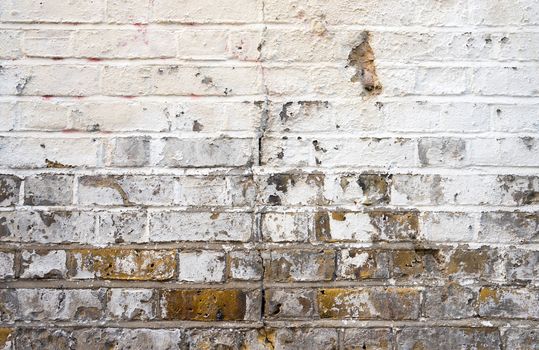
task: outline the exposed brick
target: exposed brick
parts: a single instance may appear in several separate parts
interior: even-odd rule
[[[202,282],[222,282],[225,278],[226,261],[224,252],[216,251],[199,250],[197,251],[181,251],[178,256],[179,258],[179,281]]]
[[[391,349],[393,336],[390,329],[378,328],[353,328],[344,330],[343,348],[346,350],[364,349],[381,350],[387,350]]]
[[[167,290],[162,293],[161,305],[163,318],[167,319],[182,320],[207,321],[219,321],[242,320],[246,317],[246,311],[248,300],[248,292],[239,290],[232,290],[205,289],[203,290]]]
[[[271,289],[266,290],[265,299],[266,304],[264,309],[266,317],[278,319],[297,318],[308,318],[313,316],[315,308],[315,293],[313,290],[303,289]]]
[[[19,198],[19,190],[21,181],[18,177],[7,175],[2,175],[0,178],[0,206],[10,206],[18,204]]]
[[[157,299],[153,290],[145,289],[117,289],[115,288],[110,290],[107,300],[107,316],[113,319],[126,320],[145,320],[154,319],[156,315]]]
[[[339,252],[337,263],[337,278],[341,279],[350,280],[379,279],[384,279],[389,278],[389,263],[390,255],[388,252],[372,250],[352,249],[344,249]]]
[[[24,178],[25,197],[23,202],[27,205],[70,205],[73,200],[73,194],[74,177],[70,176],[41,174],[36,176],[28,177]]]
[[[21,267],[20,278],[65,278],[67,275],[66,252],[61,250],[41,251],[37,251],[23,251],[21,255],[22,260],[21,263]]]
[[[124,280],[169,280],[174,276],[176,269],[176,253],[172,250],[142,250],[109,248],[107,249],[83,249],[71,251],[73,277],[77,279],[90,279],[94,278],[101,279]]]
[[[417,328],[409,327],[397,330],[396,342],[398,345],[397,349],[407,350],[418,349],[427,349],[434,344],[441,350],[446,350],[455,349],[461,347],[495,349],[502,349],[499,331],[495,328],[471,328],[451,327]]]
[[[338,319],[377,319],[394,320],[417,319],[419,316],[420,302],[419,303],[420,294],[419,290],[411,288],[382,288],[374,287],[372,288],[340,289],[336,288],[323,289],[319,290],[317,296],[319,312],[321,318]]]
[[[484,317],[526,319],[535,319],[539,318],[539,302],[537,296],[537,291],[533,289],[508,288],[486,287],[482,287],[478,295],[479,309],[480,316]]]

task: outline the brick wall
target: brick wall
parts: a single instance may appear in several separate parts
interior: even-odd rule
[[[539,0],[363,0],[0,0],[0,349],[507,349],[539,349],[539,64]]]

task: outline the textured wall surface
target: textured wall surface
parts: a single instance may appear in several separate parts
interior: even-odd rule
[[[539,0],[0,0],[0,339],[0,349],[403,349],[416,350],[501,349],[508,350],[539,349]]]

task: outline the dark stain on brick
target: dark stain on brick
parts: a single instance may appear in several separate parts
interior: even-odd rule
[[[418,212],[414,211],[406,212],[396,212],[374,211],[369,213],[371,224],[375,227],[378,239],[379,238],[383,237],[387,239],[410,240],[416,239],[419,233],[419,223]]]
[[[329,216],[327,212],[319,212],[315,214],[315,233],[317,241],[331,241],[331,233]]]
[[[202,124],[196,120],[194,121],[193,122],[192,131],[193,131],[197,132],[202,131],[203,127],[203,124]]]
[[[359,176],[357,180],[358,184],[362,190],[365,198],[364,205],[370,205],[382,203],[389,203],[390,197],[390,182],[392,178],[392,175],[386,174],[365,174]]]
[[[378,78],[374,61],[375,57],[369,42],[370,34],[365,30],[361,35],[361,43],[353,48],[350,52],[348,58],[348,66],[354,67],[356,70],[355,74],[350,78],[351,82],[361,82],[364,88],[369,94],[376,95],[380,94],[382,90],[382,86]]]
[[[45,159],[46,167],[49,168],[74,168],[74,166],[61,163],[60,162],[47,159]]]
[[[115,178],[109,177],[99,177],[87,176],[82,178],[81,179],[81,184],[88,186],[107,188],[112,188],[110,189],[116,190],[122,199],[124,205],[129,206],[134,204],[129,201],[128,195],[125,191],[120,185]]]
[[[293,102],[287,102],[285,103],[284,103],[280,112],[279,115],[281,122],[286,122],[290,116],[289,117],[288,110],[288,109],[291,105],[292,107]]]
[[[163,292],[163,301],[166,306],[166,315],[165,319],[203,321],[226,321],[243,320],[245,316],[247,300],[246,292],[239,290],[218,290],[206,289],[204,290],[167,290]]]

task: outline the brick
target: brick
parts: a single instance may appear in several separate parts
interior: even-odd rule
[[[65,4],[60,4],[54,1],[49,0],[45,1],[29,0],[10,0],[3,2],[0,6],[0,20],[8,22],[57,22],[80,23],[92,23],[97,22],[103,19],[105,4],[105,0],[94,0],[90,2],[86,1],[78,0],[71,1]]]
[[[73,349],[75,345],[75,340],[71,332],[65,329],[54,329],[41,327],[39,328],[22,328],[18,329],[15,335],[17,343],[17,345],[23,348],[34,349],[51,347],[55,349],[62,350]]]
[[[487,166],[487,165],[510,166],[536,166],[539,162],[539,158],[537,155],[539,148],[539,139],[531,137],[522,137],[518,138],[476,139],[468,141],[469,155],[469,159],[471,164]]]
[[[539,6],[533,2],[528,3],[524,1],[518,1],[514,2],[506,1],[495,1],[497,2],[491,0],[479,3],[470,4],[470,23],[484,25],[494,24],[499,25],[535,25],[539,24],[537,15],[539,14]]]
[[[90,66],[82,66],[62,64],[56,65],[12,66],[4,66],[0,74],[4,82],[0,87],[0,94],[7,95],[19,95],[30,96],[34,95],[43,96],[87,96],[99,93],[99,80],[100,72],[98,67]]]
[[[40,174],[39,175],[31,176],[24,178],[24,185],[25,192],[24,205],[70,205],[73,200],[73,191],[74,177],[69,175],[62,175]]]
[[[496,105],[492,106],[491,121],[491,127],[494,131],[511,132],[536,132],[539,128],[539,122],[537,122],[539,115],[539,106],[535,104],[529,105]]]
[[[33,251],[23,251],[21,255],[22,259],[21,264],[21,269],[20,278],[32,279],[47,278],[66,278],[67,274],[66,257],[66,252],[61,250],[41,251],[35,250]]]
[[[500,68],[486,67],[476,68],[474,71],[474,77],[472,87],[474,93],[487,96],[498,95],[521,96],[535,96],[538,94],[534,80],[530,78],[537,74],[537,68],[532,66],[512,66]],[[506,84],[500,85],[493,85],[494,81],[500,79],[506,82]]]
[[[149,239],[147,223],[147,213],[143,211],[131,211],[129,212],[99,212],[97,216],[98,218],[98,237],[94,237],[93,242],[94,245],[118,243],[145,243],[149,242]]]
[[[387,252],[371,250],[351,249],[343,249],[338,253],[337,262],[337,278],[347,280],[381,279],[389,278],[389,259],[390,255]]]
[[[313,290],[301,289],[269,289],[265,291],[265,305],[264,309],[266,317],[272,319],[303,318],[309,318],[313,316],[315,308],[315,293]]]
[[[23,32],[15,30],[0,30],[0,42],[3,44],[0,44],[0,58],[5,59],[14,59],[19,58],[22,54],[21,49]]]
[[[393,336],[390,329],[384,328],[349,328],[344,330],[343,349],[348,350],[362,349],[390,350]]]
[[[187,176],[178,178],[178,193],[177,204],[181,205],[192,206],[251,206],[254,202],[255,190],[252,177],[248,176],[211,176]]]
[[[296,249],[292,251],[282,250],[275,250],[270,252],[264,256],[265,278],[267,280],[278,282],[307,281],[329,281],[333,279],[335,268],[335,252],[331,250],[317,250],[313,251]]]
[[[86,347],[97,349],[105,348],[111,344],[121,344],[122,347],[136,349],[156,349],[162,347],[168,349],[181,349],[181,341],[183,334],[183,330],[177,329],[152,329],[136,328],[132,329],[124,328],[103,328],[94,327],[74,331],[72,337],[78,346],[76,350]]]
[[[250,240],[253,224],[253,218],[251,213],[205,212],[191,212],[163,211],[153,213],[150,217],[150,240],[155,242],[178,241],[236,241],[241,242]]]
[[[10,328],[0,328],[0,347],[7,350],[11,349],[14,344],[13,340],[14,336],[14,330]]]
[[[138,176],[81,176],[79,182],[79,203],[86,205],[130,206],[135,205],[172,205],[174,201],[174,187],[175,179],[170,176]]]
[[[419,317],[420,305],[419,301],[420,293],[417,289],[409,288],[383,288],[374,287],[370,288],[342,289],[335,288],[320,289],[317,295],[317,299],[320,317],[324,319],[374,319],[397,320],[416,319]]]
[[[93,290],[87,289],[73,289],[69,290],[49,289],[8,289],[4,290],[3,306],[11,315],[10,319],[27,320],[45,320],[70,321],[81,322],[101,319],[103,315],[105,294],[105,289],[99,288]]]
[[[106,17],[107,21],[117,23],[132,23],[139,24],[148,22],[149,12],[149,0],[107,0],[107,6]]]
[[[71,256],[73,267],[73,277],[77,279],[88,279],[123,280],[155,280],[159,281],[171,279],[174,275],[176,270],[176,256],[175,251],[169,250],[142,250],[109,248],[107,249],[81,249],[72,251]]]
[[[157,300],[154,296],[154,292],[149,289],[111,289],[107,298],[107,315],[109,318],[123,320],[150,320],[156,318],[156,312]]]
[[[421,67],[416,69],[404,68],[386,68],[377,70],[380,80],[385,82],[384,87],[385,94],[393,96],[420,95],[457,95],[462,94],[468,91],[469,82],[471,78],[471,73],[470,69],[463,67],[454,68],[452,67],[447,68],[433,67]]]
[[[498,329],[494,328],[479,327],[475,328],[457,327],[437,327],[431,328],[408,327],[397,330],[396,342],[398,345],[397,349],[407,350],[427,348],[433,344],[437,344],[437,347],[442,350],[447,350],[465,347],[474,348],[502,349],[500,335]]]
[[[100,146],[100,140],[95,139],[79,138],[75,139],[67,138],[62,139],[58,138],[42,138],[44,139],[34,138],[0,137],[0,147],[4,150],[0,156],[0,161],[4,166],[12,168],[61,168],[84,167],[96,167],[100,162],[98,154],[98,150]]]
[[[1,241],[20,242],[59,243],[65,242],[74,243],[87,243],[92,242],[94,236],[95,218],[90,212],[75,211],[11,211],[9,212],[0,212],[0,237]]]
[[[151,159],[151,139],[144,137],[134,137],[132,138],[115,138],[110,141],[107,148],[107,153],[105,163],[110,166],[125,167],[140,167],[149,166]]]
[[[190,67],[173,65],[161,66],[135,65],[137,66],[105,66],[102,75],[102,92],[107,95],[120,96],[165,95],[201,95],[216,96],[239,95],[254,95],[262,93],[260,78],[257,69],[253,67]],[[177,83],[182,80],[182,84]],[[125,79],[129,79],[130,83]]]
[[[429,241],[450,242],[466,242],[471,241],[474,239],[479,226],[479,218],[480,214],[473,213],[451,212],[425,212],[421,214],[419,221],[420,231],[421,232],[420,236]]]
[[[522,242],[535,242],[537,238],[537,232],[539,232],[539,215],[535,212],[483,212],[480,218],[480,227],[478,239],[484,242],[505,242],[509,243]],[[528,193],[518,194],[519,201],[531,201],[534,195],[532,190]]]
[[[324,175],[318,174],[271,174],[273,175],[256,177],[255,180],[260,190],[257,194],[258,200],[264,204],[273,205],[286,205],[290,206],[297,205],[321,205],[327,203],[322,192],[324,185]]]
[[[262,235],[264,240],[274,242],[291,242],[296,241],[303,242],[309,240],[311,229],[310,230],[309,216],[305,213],[281,213],[271,212],[262,214]]]
[[[0,279],[12,278],[15,277],[14,263],[15,261],[15,254],[10,252],[2,252],[4,251],[0,252]]]
[[[47,57],[54,58],[71,57],[73,56],[72,43],[72,31],[53,29],[40,29],[38,30],[33,30],[25,31],[22,46],[24,54],[30,57]]]
[[[371,206],[388,204],[390,200],[390,191],[393,175],[389,174],[368,173],[362,174],[349,174],[341,174],[325,177],[324,188],[324,195],[328,202],[334,205],[340,205]]]
[[[247,292],[233,289],[221,290],[203,289],[205,290],[167,290],[163,291],[161,301],[162,315],[163,319],[182,320],[207,321],[222,321],[243,320],[247,314],[246,309],[249,297]]]
[[[262,338],[258,333],[257,330],[243,329],[230,329],[208,328],[201,328],[197,329],[187,329],[182,339],[182,346],[186,348],[201,349],[205,348],[218,347],[236,349],[241,349],[242,347],[250,349],[267,349],[267,346],[262,345],[264,340]]]
[[[46,100],[40,101],[19,101],[11,103],[0,103],[0,110],[3,110],[4,106],[9,107],[5,112],[5,116],[10,117],[11,122],[14,123],[18,119],[18,124],[17,129],[22,130],[32,130],[55,131],[66,129],[68,128],[68,109],[66,105]],[[16,129],[14,125],[12,129]]]
[[[223,0],[219,3],[219,7],[215,7],[213,2],[205,0],[201,2],[186,2],[179,5],[171,0],[157,0],[153,2],[152,10],[152,21],[159,22],[196,23],[225,23],[248,22],[253,22],[259,19],[260,7],[259,1],[245,0],[237,1]]]
[[[536,290],[523,289],[519,288],[510,288],[482,287],[478,295],[479,313],[480,317],[502,318],[525,319],[535,319],[539,318],[539,304]]]
[[[506,268],[507,280],[512,283],[519,282],[535,282],[539,277],[539,252],[530,250],[518,249],[507,251],[506,256]]]
[[[226,60],[227,56],[227,51],[229,32],[221,30],[203,29],[189,29],[177,31],[178,41],[179,41],[178,50],[178,56],[182,58],[191,59]]]
[[[466,157],[466,143],[464,140],[455,138],[423,138],[419,140],[418,145],[419,161],[422,166],[443,166],[460,167],[465,165],[467,160]]]
[[[227,258],[227,267],[228,271],[227,274],[229,279],[236,280],[243,280],[247,281],[252,280],[261,280],[263,276],[263,268],[262,259],[260,255],[260,252],[251,250],[245,251],[236,250],[228,253]]]
[[[450,3],[441,4],[431,0],[423,6],[411,7],[401,1],[393,0],[381,4],[376,1],[370,1],[358,3],[351,3],[334,0],[325,2],[309,1],[303,4],[289,3],[285,4],[281,1],[272,0],[265,3],[265,12],[268,22],[287,23],[309,23],[317,19],[332,24],[379,25],[386,25],[390,22],[394,25],[442,25],[454,26],[466,23],[467,16],[466,9],[466,2],[455,0]]]
[[[252,139],[229,139],[225,138],[213,139],[191,139],[165,138],[160,145],[155,146],[160,148],[160,157],[156,159],[156,165],[168,167],[238,167],[247,166],[253,162],[253,143]]]
[[[179,281],[200,282],[223,282],[225,278],[226,259],[224,253],[219,251],[181,251],[178,256],[179,258]]]
[[[508,349],[522,350],[526,349],[535,350],[538,348],[539,340],[539,332],[535,329],[521,329],[514,327],[507,330],[504,335],[504,340],[505,348]]]
[[[0,206],[4,207],[6,206],[10,206],[18,204],[19,198],[19,192],[21,181],[18,177],[9,175],[0,175]]]
[[[338,334],[336,329],[326,328],[283,328],[285,329],[266,330],[266,338],[269,339],[276,349],[283,348],[299,349],[303,347],[315,350],[330,349],[337,349],[338,343]]]
[[[433,319],[451,319],[451,320],[477,317],[478,313],[477,304],[478,289],[461,286],[455,283],[450,283],[445,286],[430,288],[425,291],[423,304],[424,312],[424,316]]]
[[[140,27],[132,30],[123,29],[119,30],[110,29],[104,30],[80,30],[74,33],[72,41],[73,53],[74,57],[97,58],[168,58],[175,57],[177,51],[175,35],[172,31],[157,30]]]

